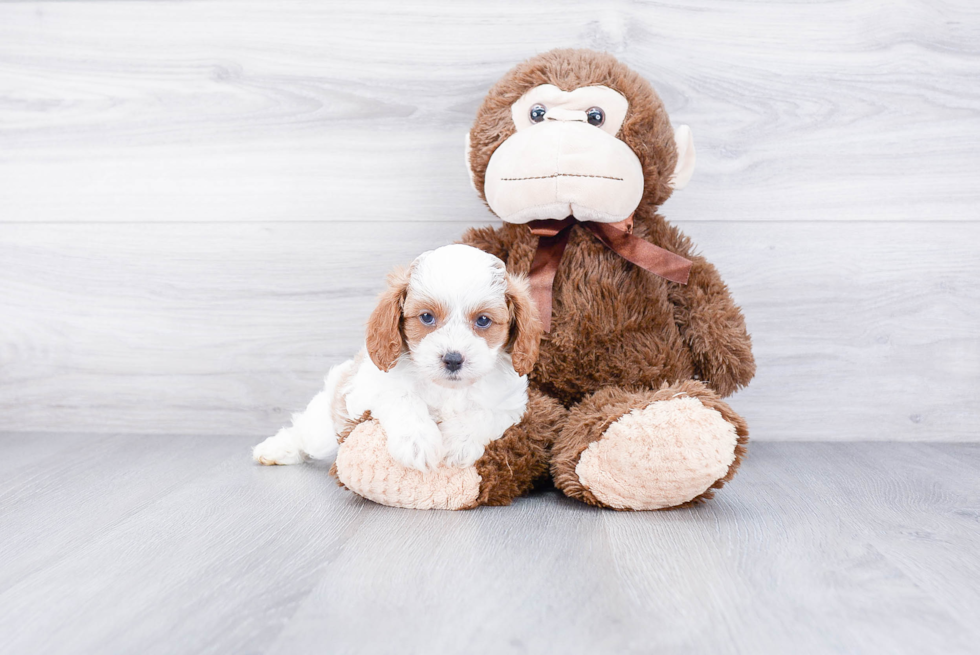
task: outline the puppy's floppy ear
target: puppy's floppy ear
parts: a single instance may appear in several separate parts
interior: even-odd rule
[[[388,288],[380,295],[378,304],[368,320],[366,339],[366,348],[371,359],[380,370],[387,372],[392,368],[404,349],[404,341],[401,329],[402,311],[408,289],[410,276],[408,272],[402,269],[397,269],[388,276]]]
[[[508,274],[506,297],[512,317],[509,345],[515,371],[522,376],[530,373],[538,357],[540,339],[543,333],[543,328],[530,295],[529,286],[525,278]]]

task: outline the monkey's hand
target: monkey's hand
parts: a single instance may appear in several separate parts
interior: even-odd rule
[[[747,384],[754,376],[756,368],[751,348],[751,339],[747,332],[744,317],[715,268],[701,257],[692,257],[693,265],[687,286],[678,285],[674,292],[676,321],[694,357],[694,361],[702,380],[724,398]]]

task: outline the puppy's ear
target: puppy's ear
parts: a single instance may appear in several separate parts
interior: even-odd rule
[[[388,287],[381,295],[377,306],[367,322],[366,347],[371,359],[380,370],[387,372],[393,367],[405,347],[401,326],[402,312],[409,285],[409,273],[401,268],[392,272],[388,277]]]
[[[515,370],[520,375],[530,374],[538,357],[540,339],[543,333],[543,328],[530,295],[529,286],[525,278],[508,275],[506,297],[512,316],[509,346]]]

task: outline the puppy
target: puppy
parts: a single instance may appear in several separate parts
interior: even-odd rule
[[[389,276],[389,285],[369,320],[365,347],[356,357],[333,368],[326,377],[325,386],[303,413],[293,417],[292,424],[253,448],[254,460],[266,465],[299,463],[306,457],[322,460],[333,455],[338,447],[337,435],[367,412],[383,426],[392,458],[403,466],[425,471],[442,463],[462,467],[473,465],[483,454],[486,444],[501,437],[506,429],[521,420],[527,405],[527,376],[536,361],[542,329],[524,279],[507,274],[502,260],[470,246],[452,245],[424,253],[413,262],[408,271],[397,271]]]

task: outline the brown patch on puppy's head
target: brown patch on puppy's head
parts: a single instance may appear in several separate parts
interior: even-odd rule
[[[476,335],[486,341],[489,347],[494,348],[502,346],[508,341],[511,323],[511,317],[508,307],[504,304],[479,308],[469,313],[469,324]],[[482,316],[491,320],[489,327],[481,328],[478,323]]]
[[[410,289],[405,299],[403,313],[404,318],[403,331],[408,349],[422,341],[427,336],[441,327],[448,318],[450,312],[441,302],[421,295],[414,294]],[[423,323],[419,318],[424,314],[430,314],[435,321],[430,325]]]

